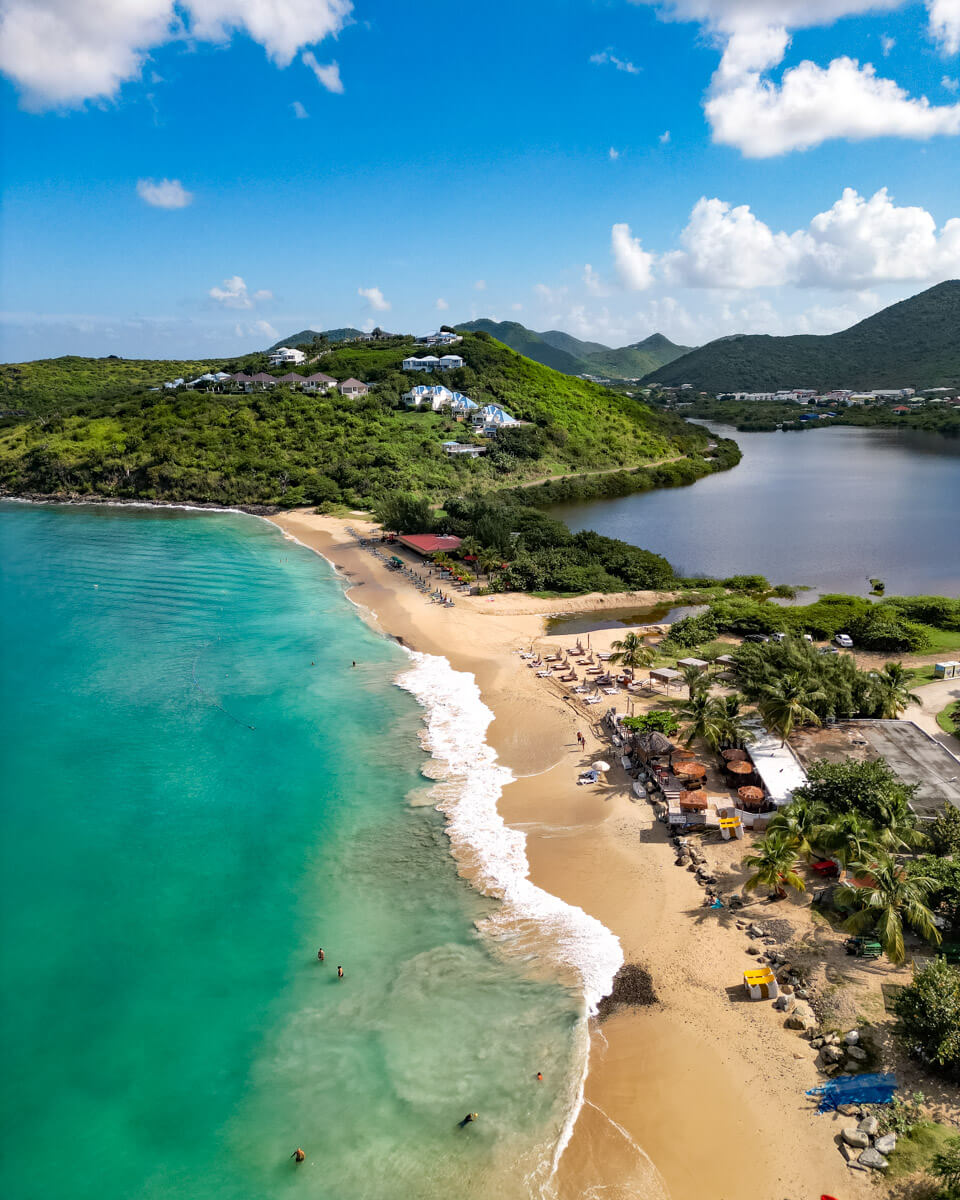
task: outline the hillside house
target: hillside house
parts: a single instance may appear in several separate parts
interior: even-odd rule
[[[338,390],[341,395],[354,397],[367,394],[369,390],[368,386],[363,382],[353,378],[349,378],[338,385]]]
[[[447,441],[441,444],[445,453],[453,456],[457,455],[475,458],[485,454],[487,447],[479,445],[459,443],[455,441]]]
[[[472,418],[475,425],[479,425],[486,434],[493,435],[501,429],[519,423],[515,418],[497,405],[488,404],[476,411]]]
[[[402,365],[402,369],[406,371],[416,371],[431,372],[439,368],[440,361],[439,357],[432,355],[420,357],[409,357],[404,359]]]
[[[275,366],[291,364],[294,365],[302,365],[306,360],[306,354],[301,350],[284,346],[270,352],[269,359],[270,364]]]
[[[452,345],[462,341],[462,336],[448,331],[438,331],[416,339],[417,344],[422,345]]]
[[[478,404],[468,397],[461,393],[454,391],[451,405],[451,409],[454,415],[460,416],[464,416],[479,409]]]
[[[304,381],[304,377],[301,375],[296,373],[290,372],[278,378],[277,382],[294,386],[301,385]]]
[[[165,389],[174,389],[185,385],[185,380],[181,377],[172,381],[166,382],[163,385]]]
[[[320,390],[326,390],[337,386],[337,380],[330,376],[320,372],[307,376],[303,382],[303,390],[313,392]]]
[[[451,406],[454,398],[454,393],[442,385],[433,386],[417,385],[403,395],[402,399],[407,407],[414,408],[430,408],[435,412]]]
[[[262,389],[275,386],[278,382],[277,378],[264,372],[260,372],[250,376],[250,384],[252,388],[258,388]]]
[[[458,355],[449,354],[440,357],[439,368],[442,371],[460,369],[464,367],[464,359]]]

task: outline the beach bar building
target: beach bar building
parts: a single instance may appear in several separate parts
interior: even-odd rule
[[[770,800],[777,807],[783,807],[791,802],[795,790],[809,781],[805,770],[789,745],[782,744],[778,738],[762,727],[757,729],[754,738],[747,744],[747,752],[753,764],[754,770],[761,782]]]
[[[422,557],[428,558],[438,553],[453,553],[460,549],[462,539],[453,535],[403,534],[398,534],[399,543]]]

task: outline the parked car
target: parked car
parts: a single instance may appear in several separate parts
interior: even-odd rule
[[[802,637],[804,641],[812,643],[814,639],[813,639],[812,635],[808,633],[803,633]]]
[[[853,646],[853,641],[847,633],[839,633],[835,635],[834,640],[837,646],[847,649],[851,649]]]
[[[839,655],[839,650],[835,646],[827,646],[821,647],[819,653],[825,655]]]
[[[783,632],[774,632],[771,636],[772,641],[778,643],[782,643],[787,639],[787,634]]]
[[[766,643],[770,641],[770,637],[766,634],[752,633],[744,636],[743,641],[746,643]]]

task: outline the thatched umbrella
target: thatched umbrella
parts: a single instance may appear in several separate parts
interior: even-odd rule
[[[681,809],[701,811],[707,809],[707,797],[702,793],[685,790],[680,792],[679,797],[679,804]]]
[[[758,805],[764,803],[765,795],[763,789],[759,787],[751,785],[748,785],[738,788],[738,796],[743,803],[748,806]]]
[[[671,755],[675,752],[676,748],[664,734],[654,730],[643,733],[636,740],[635,744],[646,759]]]
[[[729,773],[740,776],[747,776],[753,774],[753,767],[750,762],[742,761],[734,761],[726,763],[726,769]]]
[[[726,749],[721,752],[722,757],[726,762],[745,761],[748,759],[747,751],[740,749]]]
[[[703,764],[696,762],[677,763],[674,768],[674,774],[685,778],[696,779],[701,779],[705,777],[706,773],[706,768]]]

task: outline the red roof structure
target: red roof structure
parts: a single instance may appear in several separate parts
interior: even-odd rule
[[[400,534],[398,540],[404,546],[425,557],[441,552],[450,553],[459,549],[462,539],[451,535],[442,536],[438,535],[408,535]]]

